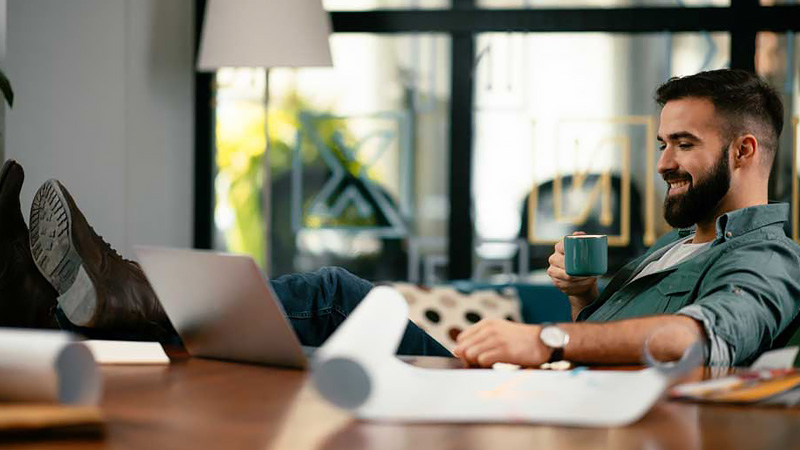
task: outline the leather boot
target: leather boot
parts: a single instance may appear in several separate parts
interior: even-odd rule
[[[54,314],[56,306],[57,293],[37,269],[32,258],[28,243],[28,230],[21,211],[19,197],[24,178],[24,172],[21,166],[13,160],[5,161],[0,173],[0,326],[31,328],[57,328]]]
[[[163,340],[174,336],[174,331],[152,288],[138,264],[123,258],[93,230],[69,193],[58,180],[48,180],[39,189],[34,198],[30,215],[31,237],[30,245],[34,260],[40,271],[58,292],[58,304],[66,317],[73,325],[98,330],[108,330],[114,336],[127,335],[134,339]]]

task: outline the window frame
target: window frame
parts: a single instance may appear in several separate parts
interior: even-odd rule
[[[332,30],[336,33],[445,33],[451,35],[451,99],[449,107],[449,198],[448,243],[449,279],[471,279],[473,268],[474,236],[472,202],[473,105],[474,79],[471,75],[475,52],[475,35],[485,32],[602,32],[627,34],[662,32],[728,32],[730,36],[730,67],[755,72],[756,34],[762,31],[783,32],[800,31],[800,22],[792,19],[800,16],[800,4],[768,6],[761,6],[758,0],[732,0],[729,6],[717,7],[534,8],[526,9],[487,9],[477,7],[475,0],[453,0],[450,9],[415,10],[330,11]],[[195,248],[208,249],[212,248],[214,198],[213,193],[214,166],[213,153],[214,125],[213,74],[195,72],[195,120],[194,209],[193,243]],[[195,0],[195,53],[198,47],[206,0]]]

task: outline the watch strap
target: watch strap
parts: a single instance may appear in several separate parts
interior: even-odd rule
[[[552,352],[550,357],[547,362],[550,363],[561,361],[564,359],[564,348],[551,348]]]

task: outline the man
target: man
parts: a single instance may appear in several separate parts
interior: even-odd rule
[[[782,224],[788,219],[788,205],[767,204],[768,180],[783,124],[783,109],[778,95],[760,79],[744,71],[718,70],[668,81],[657,90],[656,101],[663,106],[658,135],[661,153],[657,170],[668,185],[663,216],[676,230],[661,238],[645,255],[629,263],[613,277],[604,291],[599,294],[596,277],[571,277],[565,273],[563,242],[557,244],[547,272],[555,285],[569,296],[573,319],[585,323],[565,324],[544,328],[497,322],[480,323],[462,333],[456,353],[468,361],[485,366],[497,361],[509,361],[524,365],[535,365],[551,359],[554,352],[568,360],[592,363],[639,363],[642,359],[643,345],[652,335],[661,337],[653,350],[658,358],[677,359],[696,335],[705,340],[708,365],[744,365],[775,344],[797,314],[800,297],[800,249],[785,235]],[[546,346],[546,331],[555,343]]]
[[[787,219],[788,205],[767,205],[767,182],[782,126],[782,105],[774,91],[756,77],[743,71],[719,70],[671,80],[657,90],[657,100],[663,107],[659,132],[662,153],[657,169],[669,186],[665,202],[665,219],[678,230],[663,237],[643,256],[626,265],[600,294],[595,278],[572,278],[564,272],[563,244],[557,244],[548,271],[555,285],[569,296],[575,321],[586,322],[540,326],[489,320],[474,325],[459,336],[455,354],[472,365],[487,366],[499,361],[532,366],[559,359],[591,363],[641,363],[644,342],[650,342],[655,358],[676,360],[695,339],[704,339],[708,364],[730,365],[746,363],[779,341],[779,336],[797,314],[800,289],[800,248],[785,236],[781,223]],[[29,326],[52,326],[47,311],[55,310],[59,326],[91,333],[129,332],[138,337],[165,337],[174,333],[137,265],[120,257],[93,231],[64,187],[53,179],[38,190],[31,211],[31,254],[18,247],[6,245],[13,236],[0,235],[0,250],[14,247],[18,260],[34,259],[44,279],[21,269],[37,288],[27,305],[9,305],[3,291],[20,279],[0,275],[0,310],[35,318]],[[301,341],[306,345],[320,345],[372,287],[369,283],[339,269],[325,269],[312,274],[291,275],[272,282]],[[410,322],[400,346],[399,353],[445,355],[449,352]],[[0,174],[0,211],[20,206],[4,199],[18,197],[22,169],[16,177]],[[17,237],[23,235],[24,223],[13,226]],[[46,288],[51,284],[57,292],[57,302]]]

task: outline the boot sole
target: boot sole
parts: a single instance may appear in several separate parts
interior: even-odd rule
[[[72,219],[69,205],[57,181],[48,179],[39,189],[35,195],[30,211],[30,245],[34,261],[39,270],[59,294],[57,302],[69,321],[78,326],[91,326],[94,322],[98,304],[96,290],[83,264],[72,237]]]

